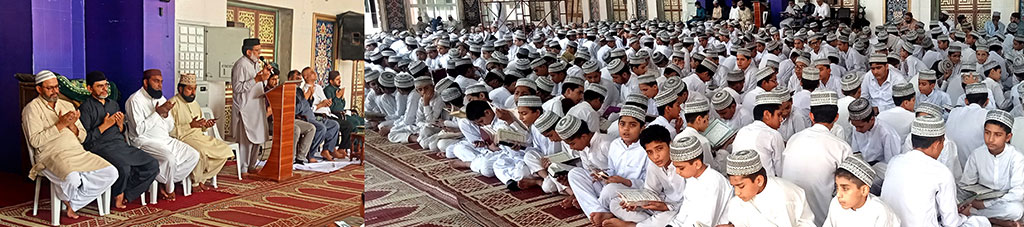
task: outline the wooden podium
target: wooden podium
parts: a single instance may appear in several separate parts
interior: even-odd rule
[[[274,118],[272,128],[272,139],[273,143],[270,155],[266,163],[256,176],[259,178],[263,178],[279,182],[293,177],[294,149],[294,136],[293,132],[294,128],[294,118],[296,94],[296,88],[300,82],[298,79],[294,81],[285,81],[280,85],[267,92],[265,96],[271,107]]]

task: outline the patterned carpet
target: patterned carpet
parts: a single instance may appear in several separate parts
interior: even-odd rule
[[[511,192],[496,179],[481,176],[467,169],[453,169],[448,164],[449,160],[437,156],[436,153],[421,149],[416,145],[392,144],[375,132],[368,132],[367,137],[366,155],[369,159],[366,198],[366,224],[374,226],[580,226],[589,224],[579,209],[563,209],[557,204],[565,197],[546,194],[537,188],[515,192]]]
[[[364,173],[363,166],[350,165],[331,173],[323,173],[296,171],[297,177],[278,183],[267,181],[237,180],[234,162],[229,162],[218,175],[218,188],[214,191],[195,192],[190,196],[184,197],[178,189],[177,201],[171,202],[162,200],[148,206],[142,206],[138,201],[134,201],[124,210],[112,209],[112,213],[99,218],[94,202],[78,212],[82,217],[76,220],[62,216],[61,224],[69,226],[335,226],[333,222],[343,220],[356,226],[364,221],[361,214],[362,202],[360,195],[363,189]],[[17,205],[0,208],[0,226],[45,226],[49,225],[50,205],[47,186],[42,187],[38,216],[31,215],[32,206],[31,197],[25,202]]]

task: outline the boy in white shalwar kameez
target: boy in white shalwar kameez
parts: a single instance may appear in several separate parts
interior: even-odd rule
[[[812,127],[803,130],[797,133],[789,140],[783,153],[783,171],[779,174],[782,178],[790,181],[804,189],[807,194],[807,199],[810,207],[815,216],[815,224],[819,225],[824,222],[828,209],[828,203],[832,196],[835,183],[831,173],[844,159],[852,154],[852,149],[847,143],[834,135],[830,131],[834,124],[838,109],[837,105],[838,95],[831,91],[822,89],[809,95],[810,117],[815,123]]]
[[[803,227],[815,226],[813,222],[814,216],[807,203],[804,190],[798,186],[780,178],[769,176],[761,165],[761,159],[755,150],[740,150],[728,156],[727,171],[729,182],[734,188],[735,196],[731,198],[727,206],[726,217],[730,222],[730,226],[744,227],[751,226],[763,226],[767,225]]]
[[[532,173],[528,167],[529,166],[525,161],[524,153],[532,153],[536,154],[545,153],[550,150],[550,140],[544,138],[542,134],[533,127],[536,121],[543,112],[541,108],[542,103],[539,97],[530,95],[531,96],[523,96],[518,98],[517,109],[519,120],[523,122],[525,126],[531,128],[527,132],[527,138],[530,142],[529,146],[522,149],[517,149],[510,152],[503,152],[496,160],[493,165],[495,176],[502,182],[506,184],[508,188],[515,191],[520,190],[518,182],[528,175]]]
[[[199,152],[184,142],[170,137],[170,133],[174,125],[174,118],[169,116],[169,112],[174,103],[169,104],[160,91],[161,90],[162,76],[158,70],[152,69],[144,72],[143,87],[129,97],[125,104],[126,114],[126,124],[128,131],[127,136],[131,143],[157,159],[160,165],[160,174],[157,175],[156,180],[161,183],[166,185],[166,189],[161,188],[161,195],[172,201],[174,200],[174,183],[182,181],[188,176],[199,161]]]
[[[615,217],[602,222],[603,226],[629,226],[633,225],[650,226],[665,226],[678,211],[680,202],[682,202],[682,194],[685,182],[683,178],[674,173],[669,156],[669,149],[671,137],[668,136],[668,130],[659,125],[654,125],[643,130],[639,136],[641,145],[643,145],[648,159],[645,163],[644,179],[642,188],[655,192],[661,198],[663,202],[653,202],[641,207],[623,206],[619,197],[609,199],[609,209]],[[624,127],[632,130],[635,125],[641,125],[634,119],[643,119],[645,111],[637,106],[627,105],[621,113],[625,123]]]
[[[555,131],[555,125],[560,117],[551,112],[544,112],[534,120],[531,126],[531,133],[530,137],[535,149],[527,149],[524,155],[523,160],[530,174],[517,181],[519,189],[527,189],[534,186],[541,186],[542,190],[547,193],[562,193],[568,186],[558,183],[555,173],[548,172],[548,168],[551,164],[545,157],[563,151],[562,141]],[[531,98],[527,98],[526,102],[532,102]],[[520,98],[522,99],[529,96],[525,96]]]
[[[739,129],[733,143],[733,150],[737,151],[742,150],[752,150],[757,151],[761,160],[758,165],[763,164],[765,172],[770,176],[777,176],[782,171],[782,153],[785,147],[785,143],[781,134],[777,130],[780,126],[783,120],[781,107],[782,103],[782,96],[773,92],[766,92],[758,95],[754,103],[753,112],[755,121],[751,124]]]
[[[1002,197],[986,200],[975,200],[970,202],[971,212],[976,215],[988,217],[994,225],[1005,226],[1015,226],[1021,218],[1024,211],[1024,203],[1022,199],[1024,195],[1024,156],[1015,149],[1009,142],[1013,135],[1011,130],[1014,123],[1013,117],[1007,111],[997,110],[992,110],[987,113],[984,136],[986,145],[973,150],[964,168],[963,176],[960,180],[958,186],[965,186],[979,184],[994,190],[1007,191]]]
[[[700,96],[695,96],[684,104],[683,117],[684,117],[686,126],[676,137],[693,137],[698,140],[700,149],[702,153],[703,160],[702,160],[705,165],[711,165],[714,161],[714,156],[710,141],[703,135],[710,124],[710,104],[707,99]]]
[[[676,138],[671,147],[671,159],[677,175],[686,178],[686,187],[683,191],[683,200],[676,215],[671,222],[671,226],[695,226],[699,224],[706,226],[713,226],[728,224],[727,213],[729,201],[734,195],[733,188],[726,177],[705,163],[704,160],[708,160],[699,149],[699,141],[690,137]]]
[[[493,109],[487,101],[479,100],[475,100],[466,105],[466,112],[467,120],[475,125],[480,136],[480,140],[471,142],[467,140],[453,145],[453,151],[460,161],[452,162],[452,166],[458,168],[468,168],[484,176],[490,177],[494,177],[493,164],[502,153],[507,151],[511,151],[509,147],[498,144],[493,136],[485,132],[484,127],[490,128],[496,131],[503,128],[518,131],[526,131],[516,127],[513,123],[515,120],[512,113],[503,109]],[[461,132],[465,133],[472,130],[471,128],[464,128]]]
[[[947,137],[945,138],[942,152],[937,160],[947,166],[953,175],[955,181],[959,182],[960,179],[963,172],[963,168],[959,161],[960,152],[958,151],[956,143]],[[920,103],[916,110],[916,117],[927,115],[937,116],[941,118],[944,114],[943,108],[931,103]],[[913,150],[911,137],[908,135],[903,144],[903,150],[906,151]]]
[[[626,182],[632,184],[632,180],[617,176],[615,182],[606,182],[602,176],[611,176],[605,171],[609,171],[609,152],[610,142],[605,135],[591,131],[579,118],[568,115],[562,117],[557,123],[555,131],[567,146],[575,152],[579,152],[582,163],[581,167],[573,168],[568,174],[568,180],[573,194],[584,213],[593,224],[598,224],[613,215],[608,211],[608,200],[601,200],[602,190],[607,183]]]
[[[835,171],[834,176],[836,196],[831,200],[828,211],[828,215],[822,227],[841,227],[880,226],[900,226],[900,220],[884,202],[876,196],[870,193],[870,188],[877,176],[871,166],[858,157],[850,156],[843,160]]]
[[[968,216],[969,211],[963,208],[958,208],[957,199],[957,187],[952,175],[946,166],[936,160],[942,151],[945,132],[945,126],[942,118],[930,115],[916,118],[912,126],[911,137],[913,142],[914,150],[908,151],[895,157],[890,161],[884,178],[886,182],[882,185],[881,196],[882,200],[892,208],[904,227],[929,226],[991,226],[987,218],[979,216]]]

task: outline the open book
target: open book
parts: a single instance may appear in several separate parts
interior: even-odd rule
[[[579,160],[580,157],[574,152],[566,150],[563,150],[563,151],[553,154],[544,157],[548,159],[550,163],[566,163],[571,162],[577,160]]]
[[[961,205],[968,203],[975,200],[983,201],[986,200],[999,198],[1006,194],[1008,191],[1000,190],[994,190],[980,184],[975,184],[971,185],[960,187],[957,193],[958,203]]]
[[[732,128],[727,124],[719,119],[715,119],[715,120],[711,122],[703,134],[709,141],[712,148],[717,148],[722,146],[727,141],[736,134],[737,130]]]
[[[499,145],[512,146],[520,146],[527,147],[530,145],[528,137],[525,133],[503,128],[498,129],[494,129],[490,127],[481,127],[483,131],[489,134],[493,140],[497,142]]]
[[[570,170],[575,167],[574,166],[557,162],[552,162],[548,167],[547,172],[548,170],[548,173],[555,177],[563,176],[567,174],[569,170]]]
[[[653,191],[645,189],[626,189],[618,191],[618,196],[622,202],[629,206],[642,206],[652,201],[661,201],[661,198]]]

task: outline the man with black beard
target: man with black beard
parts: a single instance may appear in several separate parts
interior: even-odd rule
[[[227,160],[234,155],[230,147],[222,140],[203,134],[216,123],[215,119],[204,119],[199,105],[195,102],[197,83],[195,74],[185,74],[180,76],[177,86],[178,92],[169,102],[175,103],[170,111],[175,123],[170,136],[187,144],[199,152],[199,161],[192,173],[191,177],[198,191],[209,190],[212,189],[205,183],[219,172]]]
[[[124,209],[127,203],[136,199],[149,188],[159,172],[158,161],[137,147],[131,146],[126,142],[124,134],[125,130],[124,124],[125,116],[116,100],[108,98],[110,86],[104,74],[100,70],[87,73],[86,82],[92,97],[83,101],[79,108],[81,115],[80,119],[87,135],[82,145],[87,150],[98,155],[109,162],[117,169],[118,177],[111,187],[111,193],[115,196],[115,208]]]

